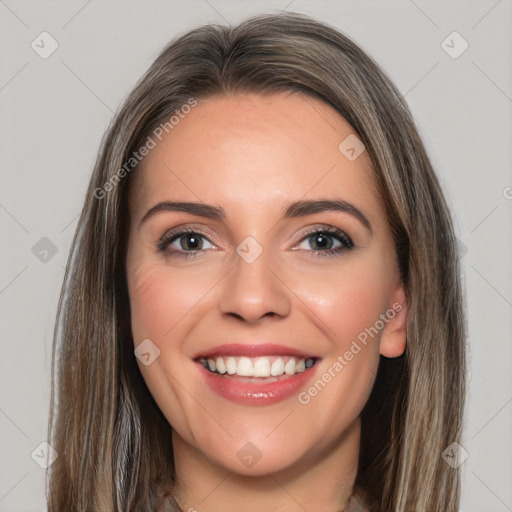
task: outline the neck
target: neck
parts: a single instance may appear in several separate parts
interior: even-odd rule
[[[240,512],[259,512],[263,510],[272,510],[278,512],[302,512],[306,510],[315,510],[315,512],[333,512],[342,510],[351,493],[356,475],[359,451],[360,433],[360,422],[359,417],[333,445],[319,453],[306,454],[292,466],[257,476],[250,476],[238,474],[213,462],[200,451],[185,441],[173,431],[173,441],[177,481],[173,493],[182,510],[195,510],[203,512],[223,512],[227,510],[236,510]]]

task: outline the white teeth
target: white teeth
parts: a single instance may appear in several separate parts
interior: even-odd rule
[[[230,375],[232,375],[236,373],[237,371],[237,365],[236,361],[234,357],[228,357],[226,364],[227,373]]]
[[[295,359],[293,358],[286,363],[285,368],[285,373],[290,376],[295,374],[296,370],[296,366]]]
[[[306,359],[300,359],[288,356],[263,356],[255,358],[230,356],[228,357],[218,356],[214,359],[210,358],[201,358],[199,361],[205,368],[214,373],[243,376],[244,377],[257,377],[261,378],[276,377],[284,375],[292,376],[298,373],[301,373],[315,364],[315,360],[310,358]]]
[[[253,374],[254,377],[269,377],[271,374],[271,367],[268,358],[264,357],[261,357],[254,363]]]
[[[272,364],[271,369],[271,375],[274,376],[279,376],[283,374],[284,372],[284,367],[285,369],[284,363],[282,357],[278,357]]]
[[[295,369],[296,373],[300,373],[305,371],[305,360],[303,359],[299,359],[301,360],[297,360]]]
[[[223,374],[227,372],[226,366],[222,357],[217,357],[216,362],[217,371],[221,374]]]
[[[252,377],[253,375],[253,364],[251,360],[247,357],[241,357],[238,363],[237,370],[237,374],[240,376]]]

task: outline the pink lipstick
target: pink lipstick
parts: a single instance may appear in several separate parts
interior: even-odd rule
[[[198,365],[198,369],[207,386],[221,396],[236,403],[244,405],[269,405],[284,400],[297,393],[314,374],[316,369],[315,365],[320,360],[317,356],[293,348],[275,344],[255,344],[249,345],[231,344],[218,346],[197,355],[194,359]]]

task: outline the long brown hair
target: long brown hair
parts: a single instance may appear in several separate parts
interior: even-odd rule
[[[54,339],[49,440],[59,455],[48,471],[48,508],[49,512],[154,510],[162,493],[174,483],[171,429],[145,385],[135,360],[130,324],[130,306],[126,283],[125,254],[129,227],[128,186],[138,166],[130,160],[159,125],[165,123],[185,105],[217,94],[291,92],[319,98],[338,111],[352,126],[368,151],[395,242],[397,259],[409,306],[406,353],[395,360],[382,357],[373,391],[363,411],[359,467],[355,485],[375,511],[457,511],[460,492],[460,474],[440,457],[447,446],[460,440],[465,390],[465,323],[459,264],[451,218],[441,189],[403,97],[374,61],[346,36],[326,25],[299,14],[277,14],[254,17],[235,27],[207,25],[185,34],[166,47],[129,95],[104,137],[71,249],[60,301]]]

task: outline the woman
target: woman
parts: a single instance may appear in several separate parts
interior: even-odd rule
[[[440,456],[461,434],[465,383],[464,322],[458,261],[451,219],[443,195],[403,98],[377,65],[345,35],[303,15],[280,14],[252,18],[236,27],[204,26],[181,37],[164,49],[126,101],[104,138],[70,255],[59,310],[54,349],[54,370],[58,377],[52,395],[50,438],[59,455],[50,470],[48,507],[52,511],[199,510],[316,510],[456,511],[459,503],[459,473]]]

